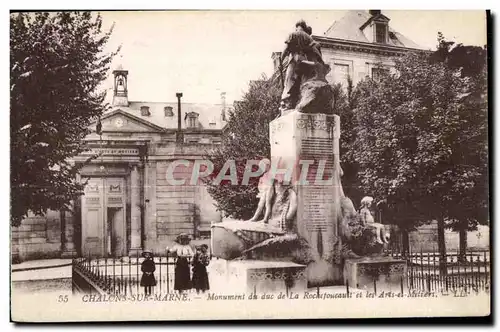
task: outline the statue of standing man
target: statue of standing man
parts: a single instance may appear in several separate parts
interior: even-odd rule
[[[308,107],[314,104],[314,99],[325,97],[324,92],[317,89],[326,90],[328,99],[323,101],[326,106],[333,96],[333,93],[329,94],[331,88],[326,80],[326,74],[330,71],[330,67],[323,61],[319,43],[315,41],[311,36],[313,29],[302,20],[297,22],[295,31],[291,33],[286,41],[286,45],[281,57],[282,62],[288,57],[289,60],[284,81],[284,87],[282,95],[280,108],[283,115],[286,110],[297,109],[300,111],[313,112],[318,112],[318,110],[309,110]],[[309,86],[303,87],[306,82],[316,82]],[[324,114],[324,110],[319,112]]]

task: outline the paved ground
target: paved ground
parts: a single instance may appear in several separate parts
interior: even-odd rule
[[[16,264],[12,265],[11,281],[15,282],[20,281],[37,280],[60,279],[71,278],[71,259],[52,259],[50,260],[27,261],[20,264]]]
[[[72,260],[70,259],[44,259],[42,260],[36,260],[26,261],[19,264],[13,264],[12,267],[12,271],[16,271],[36,269],[42,269],[50,267],[55,267],[71,265]]]
[[[12,284],[11,291],[13,296],[27,295],[32,294],[54,294],[54,296],[61,294],[71,294],[71,259],[47,259],[43,260],[27,261],[20,264],[12,264],[11,278]]]
[[[17,281],[13,281],[11,291],[14,296],[20,295],[37,294],[52,294],[56,295],[71,294],[72,290],[71,283],[71,278],[66,278],[64,279],[55,279],[35,280]]]

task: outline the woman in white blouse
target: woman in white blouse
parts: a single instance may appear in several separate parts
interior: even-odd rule
[[[181,293],[184,291],[192,288],[190,273],[190,267],[189,260],[194,256],[194,252],[189,243],[191,239],[188,234],[182,233],[176,238],[176,244],[171,248],[167,248],[167,252],[173,253],[177,256],[175,271],[175,276],[174,289],[179,291]]]

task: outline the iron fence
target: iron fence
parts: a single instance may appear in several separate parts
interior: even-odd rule
[[[89,256],[73,259],[72,266],[73,292],[78,293],[125,295],[145,294],[145,289],[139,285],[142,277],[141,265],[145,258],[138,254],[134,257],[110,258],[93,258]],[[156,282],[156,286],[151,286],[151,294],[156,295],[165,294],[174,292],[175,270],[175,266],[177,258],[174,254],[164,253],[161,255],[155,253],[153,259],[156,268],[154,274]],[[188,261],[190,268],[191,266],[192,257],[188,257]],[[192,267],[190,269],[190,276],[192,279]],[[193,292],[194,288],[186,291]]]
[[[464,256],[457,252],[447,252],[445,256],[441,256],[438,252],[411,252],[403,253],[389,250],[388,255],[398,259],[402,259],[406,260],[408,269],[407,278],[407,285],[410,290],[415,290],[431,292],[448,292],[453,291],[476,292],[489,291],[490,287],[490,255],[488,251],[478,251],[468,250]]]
[[[438,252],[411,252],[403,253],[395,251],[388,251],[387,255],[397,259],[407,260],[407,271],[406,280],[400,279],[401,289],[431,292],[489,292],[491,283],[490,270],[490,256],[488,251],[470,251],[465,255],[449,252],[443,258]],[[142,276],[141,265],[145,259],[138,252],[135,257],[112,258],[99,258],[85,257],[73,259],[72,269],[73,291],[83,293],[126,295],[145,294],[145,289],[139,285]],[[174,292],[176,255],[163,253],[161,254],[154,254],[156,286],[151,287],[151,295],[161,295]],[[377,289],[376,279],[372,288]],[[345,285],[348,293],[350,285]],[[192,289],[186,292],[193,292],[196,290]],[[191,257],[188,261],[191,267]],[[191,278],[192,280],[192,269],[190,268]]]

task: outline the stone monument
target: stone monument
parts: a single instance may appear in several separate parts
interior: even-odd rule
[[[389,235],[383,229],[383,225],[375,223],[368,211],[373,198],[363,201],[361,214],[357,212],[351,200],[345,196],[342,188],[339,150],[340,128],[340,117],[333,114],[333,92],[325,77],[330,67],[322,61],[319,45],[311,37],[311,28],[301,21],[296,24],[296,29],[287,40],[283,58],[289,57],[280,109],[282,115],[270,123],[271,169],[265,174],[272,180],[268,187],[259,187],[260,202],[254,217],[247,221],[228,221],[212,225],[212,251],[215,256],[225,259],[230,263],[219,264],[218,273],[229,281],[228,273],[239,274],[246,289],[276,289],[276,281],[288,290],[294,287],[314,287],[348,284],[352,287],[365,287],[369,280],[375,280],[371,271],[389,271],[391,285],[406,273],[406,263],[381,256],[381,251],[389,240]],[[371,268],[377,263],[380,268]]]

